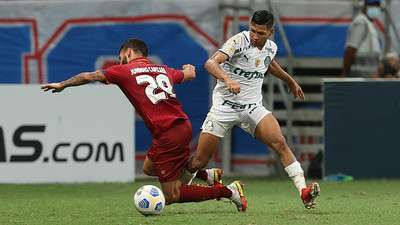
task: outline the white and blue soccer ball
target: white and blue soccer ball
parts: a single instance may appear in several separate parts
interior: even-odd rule
[[[134,201],[136,209],[142,214],[145,215],[157,215],[161,214],[165,206],[165,198],[163,192],[157,187],[153,185],[144,185],[137,190],[134,195]]]

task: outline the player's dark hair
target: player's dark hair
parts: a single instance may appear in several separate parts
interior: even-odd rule
[[[259,11],[255,11],[251,19],[251,22],[256,24],[259,25],[265,25],[268,27],[272,27],[274,23],[274,18],[272,12],[269,10],[257,10]]]
[[[119,52],[123,51],[121,50],[125,50],[129,48],[130,48],[136,52],[138,53],[138,52],[145,57],[147,57],[148,53],[148,49],[146,43],[140,39],[132,38],[123,43],[120,48]]]

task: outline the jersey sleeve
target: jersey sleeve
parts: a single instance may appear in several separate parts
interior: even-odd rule
[[[367,25],[365,21],[362,16],[357,16],[354,20],[350,26],[347,34],[346,47],[353,47],[358,49],[361,45],[364,39],[368,34],[367,35],[368,30]]]
[[[277,53],[278,49],[277,44],[273,41],[269,39],[267,41],[267,48],[266,48],[268,52],[268,55],[271,59],[272,60],[274,59]]]
[[[167,72],[169,76],[172,80],[174,84],[178,84],[183,82],[184,75],[182,71],[180,70],[175,69],[171,68],[168,68],[167,66]]]
[[[356,23],[358,24],[354,24],[348,32],[348,36],[346,42],[346,46],[348,46],[353,47],[358,49],[360,47],[363,40],[366,34],[367,30],[365,25],[360,23]]]
[[[120,82],[122,74],[122,69],[121,65],[115,65],[103,70],[104,71],[102,71],[106,78],[108,83],[118,84]]]
[[[243,36],[244,37],[242,33],[241,33],[234,35],[234,36],[227,40],[219,50],[221,52],[225,54],[230,58],[235,54],[239,52],[241,48],[243,40]]]

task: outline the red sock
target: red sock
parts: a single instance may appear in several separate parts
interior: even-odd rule
[[[230,198],[232,194],[232,192],[226,187],[209,187],[194,185],[182,185],[180,188],[180,198],[179,202],[183,203],[184,202],[197,202],[220,198]]]
[[[195,177],[200,179],[204,181],[207,181],[207,177],[208,177],[206,170],[205,169],[203,170],[198,170]]]

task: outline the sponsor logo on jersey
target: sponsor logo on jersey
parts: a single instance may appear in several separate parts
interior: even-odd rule
[[[252,79],[262,79],[264,78],[264,74],[257,71],[252,71],[252,72],[244,70],[240,68],[234,67],[232,67],[231,72],[239,76],[241,76],[249,80]]]
[[[223,100],[225,101],[221,104],[224,105],[226,105],[232,108],[233,109],[249,109],[254,106],[256,106],[256,103],[246,104],[241,104],[227,100]]]

